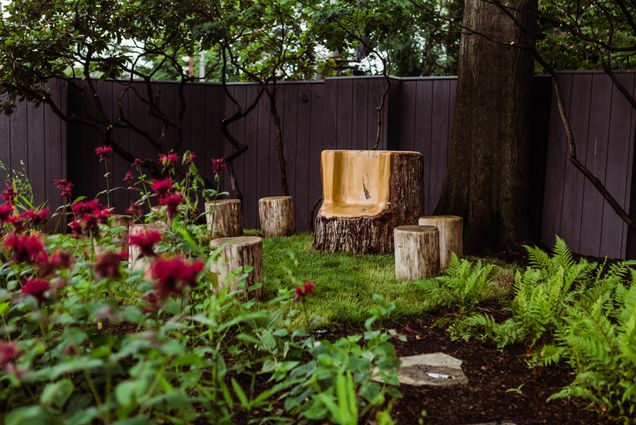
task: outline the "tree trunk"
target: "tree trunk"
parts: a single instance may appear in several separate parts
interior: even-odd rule
[[[208,231],[211,233],[211,239],[241,236],[243,232],[242,225],[241,201],[237,199],[226,199],[216,201],[206,202],[205,206],[206,210],[206,219]]]
[[[440,268],[447,268],[452,252],[461,258],[463,251],[463,231],[463,221],[461,217],[455,216],[427,216],[419,218],[419,225],[424,226],[433,226],[437,228],[439,232],[440,256]]]
[[[294,219],[294,211],[293,200],[291,196],[282,196],[278,197],[267,197],[259,200],[259,215],[262,235],[268,237],[287,236],[291,235],[295,232]]]
[[[440,267],[439,246],[439,233],[437,228],[432,226],[426,226],[413,225],[397,227],[394,231],[395,245],[395,273],[396,279],[415,280],[431,278],[439,274]]]
[[[212,263],[211,272],[216,274],[218,279],[218,289],[229,286],[231,291],[235,291],[239,289],[240,276],[244,274],[243,268],[251,266],[253,269],[248,275],[245,281],[245,288],[247,289],[255,284],[263,282],[263,252],[262,239],[258,237],[237,237],[233,238],[222,238],[216,239],[210,242],[210,246],[212,250],[220,249],[220,253],[219,258]],[[258,288],[252,292],[255,298],[261,298],[262,288]]]
[[[288,196],[290,194],[288,184],[286,169],[286,162],[284,154],[284,150],[282,134],[282,124],[279,112],[278,111],[276,103],[277,88],[274,84],[273,90],[267,92],[270,103],[270,112],[274,126],[274,140],[278,156],[281,176],[281,189],[284,196]]]
[[[465,221],[465,250],[475,253],[489,252],[515,248],[530,238],[529,216],[527,212],[529,192],[528,169],[530,123],[529,118],[534,59],[532,51],[526,47],[534,43],[536,19],[532,12],[537,8],[537,0],[531,0],[518,7],[531,13],[512,12],[523,28],[496,6],[481,0],[467,0],[465,4],[460,54],[460,62],[447,175],[441,200],[435,214],[450,214],[462,216]]]

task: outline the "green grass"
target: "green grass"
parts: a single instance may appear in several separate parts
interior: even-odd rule
[[[326,325],[336,323],[343,325],[362,322],[369,317],[369,309],[374,306],[372,295],[379,294],[387,300],[396,302],[396,309],[391,319],[398,320],[403,318],[421,315],[431,310],[423,293],[414,282],[396,280],[394,276],[394,255],[360,255],[344,253],[322,253],[312,249],[312,234],[302,234],[289,237],[264,239],[264,279],[265,297],[269,298],[277,293],[279,288],[294,288],[304,281],[312,280],[316,286],[315,292],[307,302],[307,308],[311,316],[318,316],[322,319],[318,325]]]

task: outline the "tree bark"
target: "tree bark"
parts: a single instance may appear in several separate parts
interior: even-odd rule
[[[250,266],[254,269],[249,273],[245,281],[245,290],[256,284],[263,282],[263,252],[262,239],[258,237],[236,237],[234,238],[222,238],[216,239],[210,242],[210,246],[213,251],[219,249],[220,253],[219,258],[212,263],[211,272],[216,274],[218,278],[218,283],[217,290],[227,286],[229,286],[230,291],[234,291],[239,290],[240,276],[244,274],[243,268]],[[262,294],[262,287],[250,292],[258,299]]]
[[[237,199],[224,199],[205,203],[207,228],[211,235],[211,239],[241,236],[243,232],[242,225],[241,201]]]
[[[415,280],[431,278],[439,274],[440,267],[439,246],[439,233],[437,228],[433,226],[426,226],[413,225],[397,227],[394,231],[395,245],[395,273],[396,279]]]
[[[535,33],[537,0],[530,0],[523,4],[515,15],[522,28],[496,6],[481,0],[467,0],[465,4],[460,54],[460,63],[448,166],[442,197],[435,214],[451,214],[463,217],[465,222],[464,247],[473,254],[516,248],[531,237],[528,212],[529,184],[528,159],[529,155],[530,107],[534,59],[528,40],[534,41]]]
[[[463,221],[461,217],[457,216],[427,216],[419,218],[419,225],[424,226],[433,226],[437,228],[439,232],[440,258],[440,267],[445,269],[448,265],[453,252],[460,258],[463,253]]]
[[[291,196],[281,196],[279,197],[267,197],[259,200],[259,215],[261,227],[261,233],[266,237],[289,236],[295,232],[294,217],[294,211],[293,200]]]

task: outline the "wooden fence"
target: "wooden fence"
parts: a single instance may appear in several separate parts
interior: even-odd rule
[[[309,230],[310,212],[320,196],[320,152],[324,149],[366,149],[375,145],[377,108],[385,87],[382,77],[355,77],[316,81],[279,83],[278,106],[282,118],[285,153],[290,191],[295,198],[297,230]],[[595,191],[566,160],[562,127],[550,93],[550,79],[537,76],[533,113],[531,168],[531,200],[533,223],[544,244],[552,245],[555,233],[563,236],[576,252],[597,256],[624,257],[632,245],[625,226]],[[634,132],[634,113],[603,73],[562,73],[566,101],[573,120],[579,156],[608,186],[626,208],[636,209],[636,202],[631,203]],[[434,78],[392,78],[389,96],[383,113],[380,148],[419,151],[425,156],[424,184],[426,213],[432,213],[440,197],[446,169],[456,83],[455,77]],[[267,96],[263,97],[248,117],[231,125],[230,129],[237,139],[250,145],[248,151],[234,163],[243,197],[245,227],[258,227],[257,204],[259,197],[281,195],[280,175]],[[234,106],[218,84],[196,83],[187,86],[184,93],[188,107],[183,120],[184,140],[180,150],[191,149],[199,154],[197,163],[206,174],[210,172],[209,159],[232,152],[221,132],[221,120],[234,112]],[[67,167],[62,159],[43,163],[47,175],[66,175],[76,183],[76,193],[91,196],[104,189],[103,168],[98,164],[93,151],[102,141],[91,128],[73,122],[65,126],[58,122],[58,146],[50,147],[54,140],[36,136],[49,130],[33,130],[32,135],[47,149],[68,150]],[[98,82],[99,95],[104,100],[104,117],[82,90],[68,89],[68,110],[79,115],[97,117],[105,124],[118,119],[120,98],[124,114],[138,126],[154,136],[158,135],[160,125],[140,100],[129,92],[121,94],[124,86],[115,81]],[[36,122],[28,123],[30,106],[23,106],[10,118],[0,119],[0,143],[3,153],[10,147],[12,166],[17,158],[38,157],[30,144],[1,132],[8,121],[13,126],[38,126]],[[114,129],[114,138],[136,155],[147,158],[154,157],[154,151],[139,133]],[[178,83],[153,83],[163,108],[176,117],[179,100]],[[229,91],[244,107],[257,95],[256,85],[239,83],[229,85]],[[51,187],[40,189],[47,179],[37,175],[42,159],[32,159],[29,174],[33,176],[39,199],[54,199]],[[128,164],[116,158],[111,164],[111,186],[121,186]],[[114,205],[121,210],[126,209],[135,194],[121,188],[114,193]],[[634,90],[634,72],[624,72],[619,76]],[[174,132],[169,131],[164,138],[167,147],[173,142]],[[39,126],[51,126],[54,116]]]

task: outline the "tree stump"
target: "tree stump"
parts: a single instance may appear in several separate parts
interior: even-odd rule
[[[419,225],[428,226],[433,226],[437,228],[439,232],[440,252],[440,268],[446,268],[453,252],[460,258],[463,253],[463,220],[461,216],[443,215],[438,216],[427,216],[419,218]]]
[[[278,196],[276,197],[267,197],[259,200],[259,215],[262,235],[266,237],[287,236],[291,235],[295,232],[294,217],[294,211],[293,200],[291,196]]]
[[[421,214],[423,202],[422,177],[423,169],[423,158],[419,152],[386,151],[322,151],[321,166],[323,190],[323,202],[315,221],[314,248],[323,251],[346,251],[356,253],[387,253],[393,251],[393,231],[396,227],[404,225],[415,225]]]
[[[395,244],[395,274],[397,279],[413,280],[426,279],[438,275],[440,270],[439,251],[439,232],[437,228],[433,226],[427,226],[412,225],[398,227],[394,230]]]
[[[241,236],[243,232],[242,225],[241,202],[239,199],[226,199],[207,202],[205,203],[207,227],[212,239],[232,237],[236,237]]]
[[[141,257],[141,251],[138,246],[128,245],[129,261],[128,265],[129,269],[149,271],[152,258]],[[130,224],[129,231],[129,235],[134,235],[152,229],[158,230],[162,232],[169,227],[165,222],[154,222],[156,223],[138,224]]]
[[[253,267],[253,269],[248,275],[244,285],[246,289],[257,283],[262,283],[263,279],[263,252],[262,239],[258,237],[234,237],[232,238],[221,238],[215,239],[210,242],[210,246],[212,250],[220,249],[220,254],[218,259],[212,263],[211,272],[216,274],[218,279],[218,289],[229,286],[230,291],[237,291],[240,277],[243,273],[243,268],[247,266]],[[262,288],[259,288],[252,292],[255,298],[260,298],[262,293]]]

